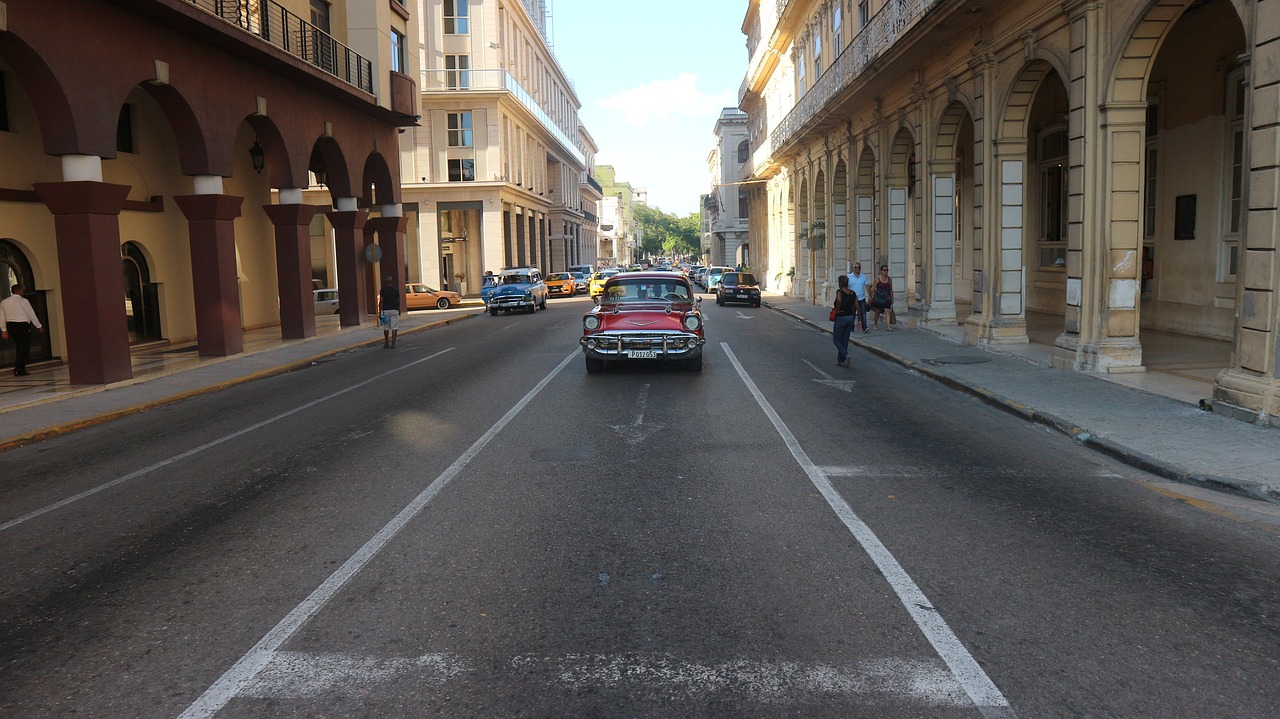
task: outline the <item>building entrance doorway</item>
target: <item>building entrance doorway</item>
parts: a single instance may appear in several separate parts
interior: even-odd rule
[[[30,362],[46,361],[53,358],[52,349],[52,334],[49,329],[46,291],[37,288],[35,278],[30,263],[23,252],[15,243],[7,240],[0,240],[0,299],[10,297],[12,285],[21,284],[25,289],[25,296],[31,305],[42,325],[46,328],[44,332],[32,332],[31,337]],[[0,342],[0,367],[13,367],[17,348],[12,341]]]
[[[160,316],[158,296],[158,285],[151,282],[148,264],[140,246],[133,242],[126,242],[122,247],[122,262],[126,292],[125,307],[130,344],[136,344],[161,340]]]

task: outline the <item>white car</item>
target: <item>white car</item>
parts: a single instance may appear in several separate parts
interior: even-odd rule
[[[339,314],[338,301],[338,289],[325,288],[313,290],[314,314],[317,316]]]

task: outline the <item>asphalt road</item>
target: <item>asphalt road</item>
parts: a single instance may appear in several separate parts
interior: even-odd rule
[[[357,350],[317,365],[0,455],[0,716],[7,717],[1120,717],[1280,717],[1280,539],[1274,529],[1198,508],[1161,492],[1152,478],[860,351],[849,369],[837,367],[829,336],[770,310],[706,305],[709,345],[702,373],[638,365],[587,376],[576,342],[585,299],[554,301],[545,313],[480,318],[400,339],[398,350]]]

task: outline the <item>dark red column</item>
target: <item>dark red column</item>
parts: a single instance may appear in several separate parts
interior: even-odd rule
[[[188,220],[198,347],[200,356],[228,356],[243,352],[242,319],[239,306],[238,275],[236,264],[234,220],[239,217],[243,198],[234,196],[209,194],[203,195],[174,196],[175,201]]]
[[[386,276],[391,275],[394,279],[392,284],[403,292],[405,281],[405,232],[408,222],[407,217],[377,217],[368,219],[366,227],[373,229],[377,236],[377,242],[382,251],[380,269],[383,277],[379,278],[379,287]]]
[[[316,332],[313,297],[310,237],[309,226],[317,208],[307,204],[265,205],[264,210],[275,226],[277,280],[280,303],[281,335],[283,339],[300,339],[315,336]]]
[[[105,384],[132,378],[132,373],[127,321],[123,308],[125,293],[121,261],[119,214],[130,190],[129,186],[85,181],[34,184],[36,192],[55,217],[55,228],[62,301],[62,320],[65,326],[68,365],[71,384]]]
[[[362,270],[365,280],[366,303],[369,313],[377,311],[377,294],[382,285],[382,279],[376,276],[374,263],[369,259],[371,256],[369,248],[375,245],[375,232],[369,223],[375,218],[367,218],[363,231],[362,261],[364,266]]]
[[[339,298],[340,323],[341,327],[356,327],[365,322],[369,307],[366,303],[366,261],[363,255],[364,242],[363,227],[368,215],[367,211],[333,211],[325,213],[334,229]]]

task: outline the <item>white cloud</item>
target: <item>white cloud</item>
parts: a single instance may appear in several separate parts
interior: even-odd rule
[[[597,102],[600,107],[621,114],[628,125],[640,126],[659,121],[668,124],[675,124],[686,118],[717,117],[721,108],[736,106],[736,98],[730,91],[720,94],[704,93],[697,88],[698,77],[691,73],[681,73],[676,78],[659,80],[624,90]]]

